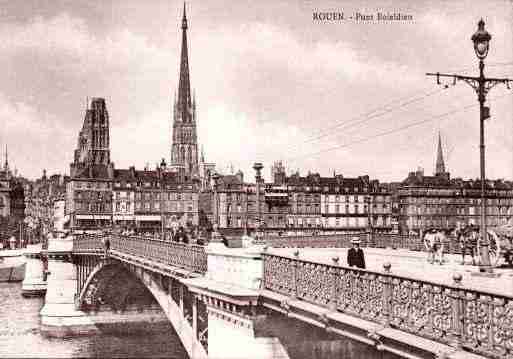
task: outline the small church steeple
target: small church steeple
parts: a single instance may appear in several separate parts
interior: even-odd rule
[[[8,160],[8,148],[6,143],[5,148],[5,155],[4,170],[7,171],[8,171],[9,167]]]
[[[435,175],[441,175],[445,174],[445,167],[441,142],[441,135],[439,131],[438,136],[439,134],[438,139],[437,156],[435,168]]]

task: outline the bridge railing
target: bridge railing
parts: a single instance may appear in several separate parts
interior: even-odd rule
[[[166,241],[140,236],[130,236],[109,234],[110,245],[110,249],[131,255],[140,257],[194,272],[203,273],[207,272],[207,255],[205,251],[205,247],[197,245]],[[73,252],[102,252],[104,249],[100,235],[93,235],[86,234],[74,236],[73,244]]]
[[[360,241],[360,247],[406,249],[416,251],[426,251],[425,246],[421,238],[417,236],[413,236],[394,234],[375,234],[369,235],[365,233],[357,234],[339,234],[317,235],[289,236],[278,236],[266,237],[256,242],[265,244],[271,247],[280,248],[303,248],[307,247],[314,248],[344,248],[351,247],[351,240],[356,236]],[[461,247],[459,242],[453,237],[449,237],[443,242],[444,248],[444,253],[455,254],[461,254]]]
[[[513,353],[513,343],[511,335],[513,331],[513,299],[502,294],[464,288],[461,284],[461,275],[455,273],[453,286],[445,284],[395,275],[390,272],[390,265],[384,265],[384,272],[379,272],[339,266],[335,257],[333,265],[303,260],[296,256],[287,256],[264,253],[263,288],[293,298],[346,313],[360,318],[395,328],[446,344],[460,346],[469,351],[493,357],[510,357]]]

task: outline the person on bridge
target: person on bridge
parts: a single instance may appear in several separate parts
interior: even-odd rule
[[[110,240],[109,235],[103,235],[102,238],[102,242],[104,246],[104,252],[105,258],[107,258],[109,254],[110,248]]]
[[[358,237],[352,237],[354,238],[350,241],[353,245],[353,247],[348,250],[347,257],[347,262],[350,267],[355,266],[359,268],[365,269],[365,261],[364,254],[363,250],[359,247],[360,243],[360,241]]]

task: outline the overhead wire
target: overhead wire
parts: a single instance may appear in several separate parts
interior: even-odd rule
[[[403,108],[414,103],[419,102],[427,98],[443,91],[446,88],[439,88],[435,90],[425,92],[424,90],[422,96],[413,96],[409,95],[380,106],[372,110],[354,117],[351,119],[329,127],[319,133],[314,137],[305,140],[289,147],[286,151],[291,151],[299,147],[304,144],[313,142],[332,135],[342,130],[354,127],[358,125],[363,124],[369,121],[383,116],[392,112]],[[395,107],[389,107],[390,105],[399,101],[403,101]]]
[[[439,115],[432,116],[429,118],[411,123],[391,130],[384,131],[374,135],[370,136],[357,140],[339,145],[333,146],[329,148],[308,154],[294,157],[286,159],[289,161],[294,161],[298,159],[309,157],[314,157],[321,154],[334,151],[343,148],[369,141],[370,140],[388,135],[398,132],[403,131],[412,127],[418,126],[422,124],[427,123],[440,118],[446,117],[459,112],[463,112],[469,109],[480,105],[477,103],[472,103],[474,104],[469,104],[461,108],[449,111]],[[492,98],[496,100],[511,94],[509,93],[503,95]]]

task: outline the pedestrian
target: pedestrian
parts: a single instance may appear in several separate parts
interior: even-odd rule
[[[352,237],[354,238],[350,241],[353,245],[353,247],[348,250],[347,257],[347,262],[350,267],[355,266],[359,268],[365,269],[365,262],[364,253],[362,249],[360,247],[360,241],[358,237]]]
[[[102,237],[102,241],[104,248],[104,254],[105,258],[108,257],[110,249],[110,240],[108,235],[103,235]]]

